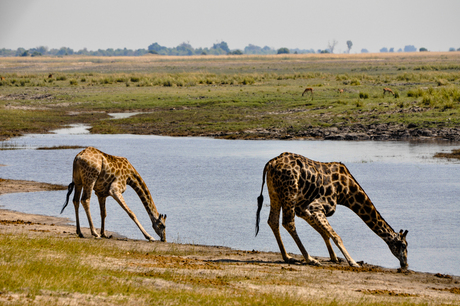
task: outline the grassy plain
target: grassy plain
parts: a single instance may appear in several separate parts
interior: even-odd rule
[[[458,305],[460,301],[459,276],[415,272],[409,273],[399,273],[395,270],[364,264],[362,268],[351,268],[345,261],[335,265],[324,258],[317,258],[323,263],[322,267],[282,263],[280,253],[236,250],[224,247],[141,241],[120,238],[104,239],[91,239],[88,227],[83,229],[86,239],[76,237],[74,226],[67,225],[68,219],[18,213],[0,209],[0,305],[389,305]]]
[[[129,133],[185,136],[198,135],[233,138],[250,138],[269,137],[273,138],[298,137],[311,128],[338,127],[386,123],[417,127],[460,127],[460,52],[419,52],[415,53],[393,53],[337,55],[331,54],[251,56],[200,56],[184,57],[162,56],[122,57],[67,57],[0,58],[0,75],[6,79],[0,81],[0,135],[9,137],[32,132],[43,132],[72,123],[91,123],[93,133]],[[107,120],[109,112],[135,112],[145,112],[129,119]],[[391,87],[395,95],[383,95],[383,87]],[[305,87],[312,87],[315,92],[301,95]]]

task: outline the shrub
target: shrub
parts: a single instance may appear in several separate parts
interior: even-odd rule
[[[59,81],[63,81],[67,80],[67,77],[65,76],[60,76],[56,77],[56,80]]]
[[[131,76],[133,77],[130,78],[131,82],[139,82],[140,80],[140,78],[138,77]]]
[[[277,54],[289,54],[290,52],[288,48],[281,48],[277,50]]]
[[[395,91],[394,94],[394,98],[399,98],[400,96],[399,92],[397,91]]]
[[[70,85],[78,85],[78,83],[76,79],[72,79],[69,81]]]
[[[362,99],[368,99],[369,98],[369,94],[367,93],[359,92],[359,97]]]
[[[360,81],[357,79],[353,79],[350,84],[353,86],[356,86],[361,85]]]

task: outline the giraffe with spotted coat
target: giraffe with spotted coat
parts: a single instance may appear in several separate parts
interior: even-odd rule
[[[264,168],[261,194],[258,198],[258,206],[256,218],[256,236],[259,230],[260,213],[263,203],[263,189],[266,177],[268,190],[270,198],[270,211],[268,222],[275,236],[283,258],[285,262],[292,263],[297,261],[287,254],[280,235],[279,226],[280,213],[282,209],[282,225],[290,234],[296,243],[307,263],[313,265],[321,265],[318,261],[308,254],[297,234],[295,224],[295,215],[307,221],[323,238],[328,250],[332,262],[339,262],[330,242],[331,238],[342,253],[350,266],[359,267],[346,250],[341,238],[333,229],[326,218],[333,215],[338,204],[346,206],[356,213],[368,226],[371,230],[385,241],[393,254],[400,262],[401,269],[407,270],[407,243],[406,239],[407,231],[396,233],[388,223],[384,220],[362,188],[354,178],[344,164],[336,162],[324,163],[311,160],[301,155],[286,152],[268,161]]]
[[[81,203],[86,213],[92,235],[96,237],[100,237],[93,224],[90,212],[90,201],[92,190],[94,190],[99,202],[101,217],[101,237],[107,237],[105,232],[106,204],[106,198],[111,195],[127,213],[136,224],[147,240],[151,241],[155,240],[151,235],[147,233],[138,220],[136,216],[127,205],[122,195],[126,189],[128,185],[132,187],[140,198],[151,220],[153,228],[163,242],[166,242],[165,225],[166,215],[159,214],[157,210],[149,190],[140,175],[126,158],[109,155],[93,147],[88,147],[76,155],[73,164],[73,181],[69,184],[66,200],[61,211],[62,214],[69,201],[69,197],[75,187],[73,202],[75,208],[76,218],[77,233],[79,237],[83,237],[80,227],[79,216],[79,204],[81,195]]]

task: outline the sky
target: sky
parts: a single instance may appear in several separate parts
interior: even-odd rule
[[[76,51],[85,48],[92,50],[113,48],[146,49],[154,42],[167,47],[174,47],[184,42],[191,44],[193,48],[209,47],[224,40],[231,49],[242,49],[250,44],[262,47],[267,46],[277,49],[282,47],[321,50],[328,48],[328,44],[337,41],[334,54],[347,51],[347,40],[353,43],[351,53],[360,53],[363,48],[371,52],[378,52],[382,47],[399,49],[412,44],[418,49],[423,47],[431,51],[447,51],[451,48],[460,48],[460,0],[318,0],[314,1],[306,0],[234,0],[230,1],[206,0],[122,0],[80,0],[76,1],[54,0],[0,0],[0,48],[15,49],[21,47],[27,49],[43,46],[54,48],[68,47]]]

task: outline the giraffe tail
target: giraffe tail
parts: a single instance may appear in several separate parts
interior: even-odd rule
[[[68,188],[68,192],[66,198],[66,200],[61,210],[60,214],[62,214],[67,205],[68,205],[69,199],[70,196],[73,191],[75,184],[74,182],[73,182],[69,184]]]
[[[259,231],[260,215],[260,214],[263,204],[264,197],[263,196],[263,189],[265,182],[265,177],[268,163],[267,163],[264,168],[262,180],[262,184],[260,196],[257,198],[258,204],[257,212],[256,217],[256,225],[255,229],[256,231],[255,235],[256,237]]]

